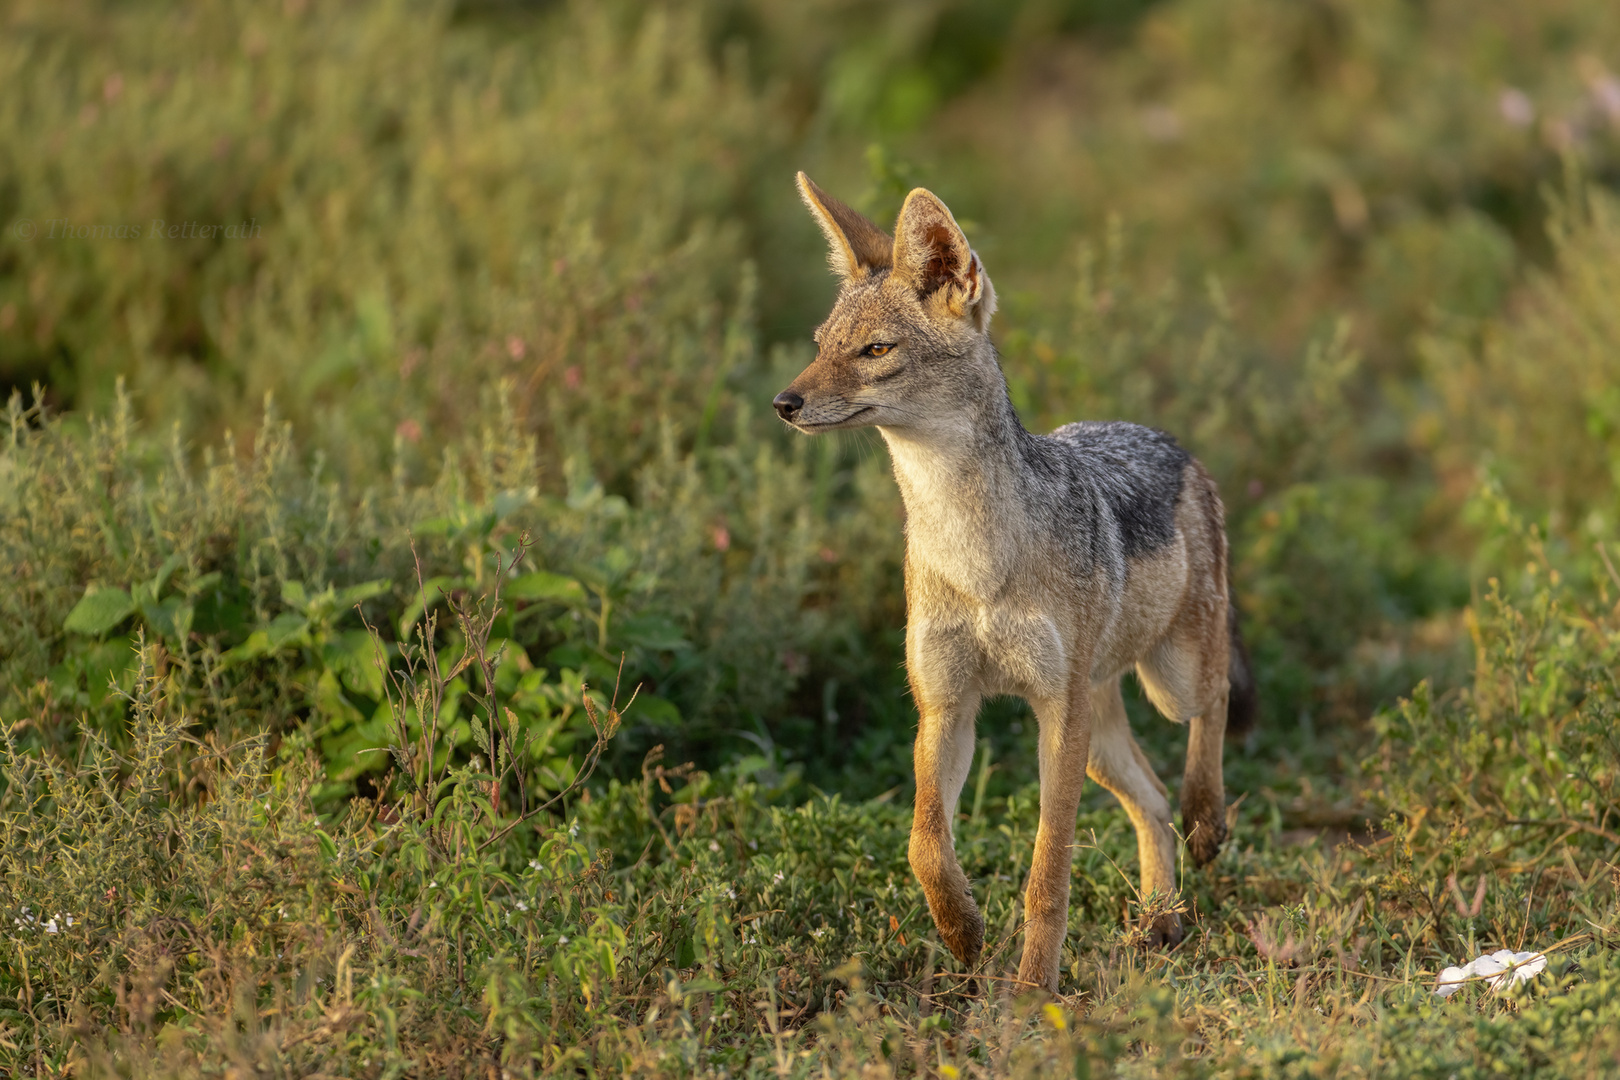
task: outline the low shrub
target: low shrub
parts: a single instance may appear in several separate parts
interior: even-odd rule
[[[655,741],[698,754],[736,728],[751,730],[792,690],[796,657],[816,653],[833,622],[802,611],[832,534],[818,531],[790,491],[804,481],[804,461],[715,451],[703,463],[669,454],[644,470],[637,505],[610,493],[578,464],[565,496],[543,495],[535,485],[537,451],[504,398],[494,395],[487,426],[447,452],[438,478],[420,486],[397,472],[391,485],[357,492],[297,458],[288,427],[267,412],[248,457],[209,450],[196,463],[178,441],[162,452],[140,433],[126,406],[84,430],[13,398],[0,463],[0,558],[18,570],[17,587],[1,594],[4,714],[35,716],[28,739],[71,754],[78,714],[114,733],[127,709],[108,684],[130,691],[136,632],[183,665],[175,688],[193,722],[229,740],[250,732],[298,736],[320,752],[337,797],[359,776],[382,771],[387,710],[370,627],[392,655],[423,611],[439,611],[439,663],[449,670],[465,657],[465,638],[446,607],[504,575],[509,606],[491,630],[508,647],[492,671],[499,691],[526,724],[550,732],[547,768],[562,769],[583,719],[576,706],[581,682],[640,688],[636,724],[625,739],[621,772]],[[456,746],[471,748],[470,697],[487,691],[479,671],[465,671],[450,682],[441,717]]]

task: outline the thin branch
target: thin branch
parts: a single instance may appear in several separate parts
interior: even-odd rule
[[[477,851],[482,852],[503,839],[518,827],[583,787],[595,770],[602,754],[618,730],[624,712],[632,706],[639,689],[633,692],[623,710],[617,709],[618,684],[617,684],[605,719],[600,718],[590,697],[588,686],[582,686],[581,691],[584,707],[596,734],[596,741],[586,755],[570,784],[547,801],[522,813],[478,845]],[[620,671],[621,675],[624,659],[621,655]]]

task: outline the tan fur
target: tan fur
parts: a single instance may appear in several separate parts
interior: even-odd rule
[[[996,300],[988,277],[944,203],[920,188],[907,197],[887,259],[879,249],[886,235],[800,175],[800,191],[829,238],[834,267],[846,281],[838,303],[817,333],[818,357],[776,401],[785,418],[807,433],[875,424],[887,442],[906,509],[907,668],[920,719],[914,753],[918,788],[909,854],[943,941],[963,963],[976,963],[983,943],[983,923],[953,848],[953,821],[973,757],[975,716],[983,698],[1009,692],[1029,699],[1039,719],[1040,819],[1025,895],[1026,932],[1019,980],[1055,991],[1067,918],[1075,821],[1087,772],[1122,802],[1138,834],[1143,898],[1174,895],[1176,847],[1166,792],[1130,733],[1119,688],[1120,674],[1134,667],[1155,706],[1172,720],[1192,722],[1182,804],[1192,852],[1201,863],[1216,854],[1224,820],[1221,756],[1228,672],[1226,545],[1220,501],[1210,478],[1195,460],[1183,468],[1171,541],[1109,569],[1079,572],[1047,507],[1022,495],[1032,482],[998,405],[1006,391],[986,333]],[[1168,914],[1151,928],[1162,942],[1181,939],[1180,918]]]

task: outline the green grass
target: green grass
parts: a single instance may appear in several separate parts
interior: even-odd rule
[[[1620,1060],[1614,852],[1620,841],[1616,699],[1620,244],[1613,189],[1620,152],[1620,22],[1610,4],[1173,2],[686,3],[511,6],[398,3],[111,7],[20,2],[0,16],[0,330],[0,727],[5,733],[0,829],[0,1072],[18,1075],[1046,1075],[1601,1075]],[[1262,684],[1263,722],[1226,752],[1233,838],[1213,867],[1183,875],[1194,932],[1174,951],[1144,951],[1129,930],[1135,845],[1124,816],[1096,789],[1084,802],[1062,997],[1049,1002],[1008,993],[1036,810],[1034,720],[1021,702],[990,703],[957,835],[989,928],[986,965],[968,974],[940,951],[905,859],[913,713],[902,676],[901,506],[875,438],[789,438],[767,402],[803,365],[834,285],[789,179],[797,167],[881,218],[917,183],[944,195],[985,258],[1003,302],[995,330],[1013,396],[1030,427],[1119,416],[1174,431],[1216,474],[1228,509],[1237,593]],[[1517,995],[1431,994],[1437,971],[1500,947],[1550,950],[1549,970]],[[1175,777],[1185,733],[1128,701],[1154,768]],[[255,224],[248,239],[146,236],[156,220]],[[141,225],[141,239],[51,234],[61,224]]]
[[[960,823],[958,845],[988,919],[987,959],[969,973],[941,954],[903,854],[909,808],[887,795],[863,803],[801,790],[760,756],[708,773],[646,757],[638,780],[564,789],[561,810],[524,818],[509,780],[526,765],[519,723],[463,766],[431,760],[432,734],[411,724],[450,670],[390,699],[400,730],[389,797],[353,801],[338,815],[319,815],[320,770],[313,755],[194,736],[180,701],[197,664],[141,647],[122,748],[85,726],[75,759],[20,752],[14,726],[5,761],[4,880],[17,917],[6,969],[6,1048],[16,1070],[192,1075],[224,1066],[336,1075],[472,1075],[497,1064],[514,1072],[680,1075],[1042,1074],[1051,1069],[1190,1075],[1593,1075],[1620,1050],[1613,820],[1620,813],[1613,597],[1580,598],[1544,581],[1516,605],[1493,595],[1475,620],[1480,669],[1470,689],[1438,699],[1427,687],[1376,722],[1380,740],[1351,785],[1282,793],[1261,762],[1235,762],[1233,834],[1217,863],[1183,878],[1196,929],[1175,951],[1146,952],[1121,920],[1133,908],[1130,829],[1117,809],[1092,802],[1082,809],[1064,995],[1050,1003],[1010,994],[1022,880],[1037,820],[1038,793],[1031,785],[986,798],[982,778]],[[1441,967],[1500,945],[1549,952],[1548,972],[1512,996],[1469,987],[1447,1002],[1431,993]],[[1333,811],[1346,798],[1387,817],[1372,832],[1283,831],[1288,817]],[[467,609],[461,622],[477,656],[492,624]],[[611,740],[620,717],[607,701],[590,716],[601,741]],[[510,802],[492,807],[493,776]]]

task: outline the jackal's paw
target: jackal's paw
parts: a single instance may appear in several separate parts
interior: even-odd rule
[[[1217,802],[1203,799],[1193,800],[1184,799],[1182,809],[1183,825],[1186,831],[1186,841],[1188,852],[1196,866],[1202,867],[1210,862],[1217,856],[1227,835],[1224,808]]]
[[[982,917],[969,900],[967,906],[948,913],[936,914],[935,921],[941,938],[960,963],[969,969],[977,963],[982,951],[984,935],[984,925]]]
[[[1154,918],[1150,924],[1143,928],[1144,945],[1150,949],[1169,949],[1177,945],[1183,940],[1184,930],[1180,916],[1172,913]]]
[[[1216,858],[1226,837],[1226,830],[1223,822],[1212,824],[1208,821],[1198,822],[1187,839],[1188,849],[1195,865],[1201,867],[1208,864]]]
[[[1059,985],[1059,975],[1058,966],[1055,961],[1047,962],[1047,958],[1034,955],[1027,948],[1019,965],[1015,992],[1021,993],[1036,989],[1042,989],[1054,995],[1058,993]]]

